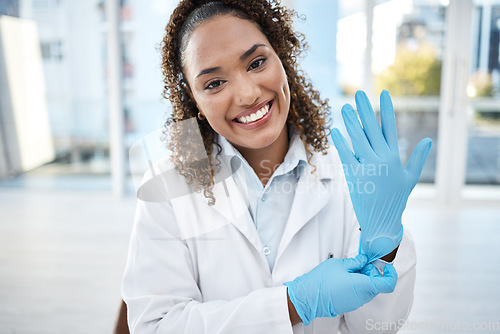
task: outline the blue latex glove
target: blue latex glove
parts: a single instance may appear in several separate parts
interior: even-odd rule
[[[331,136],[340,156],[349,188],[352,204],[361,229],[360,252],[368,256],[369,262],[386,255],[393,251],[401,242],[403,234],[403,228],[401,218],[409,196],[418,180],[431,147],[431,140],[427,138],[423,139],[415,148],[405,168],[403,168],[399,155],[395,117],[391,100],[388,92],[384,90],[380,97],[381,121],[382,129],[379,125],[375,115],[366,95],[360,91],[356,92],[355,99],[361,125],[353,108],[347,103],[342,109],[342,115],[353,146],[354,155],[338,128],[333,129]]]
[[[397,281],[397,273],[393,266],[389,264],[384,267],[384,277],[377,270],[369,272],[371,276],[365,275],[358,272],[368,263],[365,255],[360,254],[354,258],[342,259],[330,258],[317,266],[309,272],[291,281],[283,283],[288,287],[288,295],[304,325],[309,325],[313,319],[321,317],[332,317],[355,310],[370,301],[379,293],[388,293],[393,292]]]

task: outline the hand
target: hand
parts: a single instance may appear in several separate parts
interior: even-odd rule
[[[332,317],[355,310],[370,301],[379,293],[389,293],[394,290],[397,280],[397,273],[392,265],[387,264],[384,269],[384,277],[377,270],[369,271],[369,275],[365,275],[358,272],[367,264],[367,256],[360,254],[354,258],[342,259],[331,258],[321,263],[309,272],[291,281],[283,283],[288,287],[288,295],[304,325],[309,325],[312,320],[319,317]]]
[[[403,228],[401,218],[409,196],[419,178],[431,146],[431,140],[427,138],[423,139],[415,148],[405,168],[403,168],[399,155],[395,117],[391,100],[388,92],[384,90],[380,97],[381,121],[382,129],[379,125],[375,115],[366,95],[360,91],[356,92],[355,100],[362,126],[360,124],[353,108],[347,103],[342,109],[342,115],[353,146],[354,155],[338,129],[333,129],[331,136],[340,156],[349,188],[352,204],[361,229],[360,252],[367,255],[370,262],[391,252],[400,244],[403,234]]]

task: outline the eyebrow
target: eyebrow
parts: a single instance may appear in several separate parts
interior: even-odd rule
[[[208,74],[219,70],[222,68],[220,67],[211,67],[213,68],[208,68],[201,71],[196,77],[197,78],[202,75]]]
[[[250,49],[245,52],[240,56],[240,60],[244,60],[250,56],[252,54],[260,47],[266,47],[266,45],[264,44],[254,44]],[[196,77],[197,78],[203,75],[212,73],[221,69],[221,67],[210,67],[212,68],[208,68],[201,71]]]
[[[264,44],[255,44],[241,56],[240,55],[240,60],[244,60],[250,56],[250,55],[256,51],[256,49],[262,46],[267,46]]]

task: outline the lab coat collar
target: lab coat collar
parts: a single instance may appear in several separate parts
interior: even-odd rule
[[[343,171],[337,151],[334,147],[330,147],[327,151],[327,155],[320,152],[315,152],[312,157],[309,165],[308,163],[309,173],[315,168],[311,166],[316,166],[316,169],[313,174],[317,175],[320,180],[332,180],[337,179],[343,175]],[[310,146],[310,150],[312,153],[312,149]]]

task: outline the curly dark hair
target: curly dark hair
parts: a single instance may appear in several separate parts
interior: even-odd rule
[[[287,123],[298,129],[308,154],[309,164],[312,156],[309,146],[315,151],[325,154],[328,147],[326,117],[330,112],[327,100],[322,99],[298,64],[298,60],[307,47],[303,35],[294,31],[292,27],[292,18],[296,13],[281,6],[278,0],[230,0],[208,1],[182,0],[172,13],[161,45],[162,53],[162,70],[164,77],[164,87],[163,96],[171,101],[172,113],[165,123],[165,132],[168,147],[172,152],[171,159],[176,169],[197,192],[202,190],[212,206],[216,202],[213,193],[214,177],[219,164],[217,157],[221,152],[216,133],[205,119],[196,118],[199,111],[188,91],[189,87],[183,73],[183,53],[190,36],[197,26],[206,20],[218,15],[231,15],[252,21],[257,24],[266,37],[281,61],[287,76],[290,92],[290,107]],[[195,117],[203,142],[203,146],[192,133],[192,127],[181,126],[182,121]],[[214,147],[218,148],[214,157]],[[202,149],[206,155],[199,154]]]

